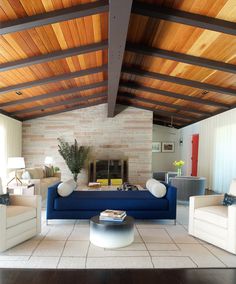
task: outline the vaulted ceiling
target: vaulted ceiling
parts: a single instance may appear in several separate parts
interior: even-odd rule
[[[143,1],[121,0],[102,0],[96,1],[82,0],[6,0],[0,2],[0,112],[21,120],[26,120],[70,110],[88,107],[108,102],[108,116],[113,117],[116,113],[116,105],[120,104],[153,111],[155,124],[170,125],[179,128],[236,107],[236,0],[147,0]]]

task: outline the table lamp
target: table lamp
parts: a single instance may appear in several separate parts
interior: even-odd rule
[[[52,166],[54,161],[53,157],[47,156],[46,155],[44,162],[45,165]]]
[[[22,169],[25,168],[25,162],[23,157],[9,157],[8,160],[8,165],[7,165],[9,169],[15,169],[15,177],[12,178],[7,184],[7,185],[13,181],[15,179],[18,186],[18,181],[19,181],[21,185],[22,185],[22,184],[21,180],[17,177],[17,171],[18,169]]]

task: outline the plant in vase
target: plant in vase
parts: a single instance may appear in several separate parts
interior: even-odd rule
[[[178,161],[174,161],[173,165],[176,166],[177,170],[177,176],[181,176],[182,172],[182,168],[185,163],[184,161],[180,160]]]
[[[69,143],[60,138],[58,138],[59,143],[58,147],[59,147],[58,151],[65,161],[69,169],[73,175],[73,178],[76,183],[78,175],[84,167],[86,159],[87,159],[89,152],[90,148],[88,147],[83,146],[79,146],[77,140],[75,139],[73,144],[69,144]]]

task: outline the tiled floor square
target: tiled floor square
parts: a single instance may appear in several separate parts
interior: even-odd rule
[[[33,254],[33,256],[51,257],[60,256],[63,250],[65,245],[65,241],[51,241],[43,240],[36,249]]]
[[[149,243],[173,243],[172,239],[170,237],[166,231],[165,229],[143,228],[138,229],[138,230],[141,236],[144,241],[144,242]]]
[[[62,255],[65,256],[83,257],[87,257],[86,256],[88,249],[89,245],[89,241],[67,241]]]

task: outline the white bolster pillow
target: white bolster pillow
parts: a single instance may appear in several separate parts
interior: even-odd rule
[[[150,192],[150,193],[154,195],[155,197],[160,198],[164,197],[166,194],[166,186],[158,181],[154,179],[149,179],[146,183],[146,187]]]
[[[65,182],[60,183],[58,186],[58,187],[57,191],[60,196],[64,197],[68,196],[76,189],[77,185],[77,183],[72,179],[69,180]]]

